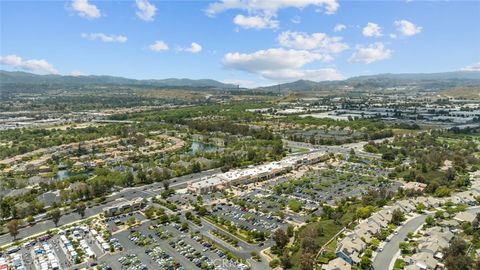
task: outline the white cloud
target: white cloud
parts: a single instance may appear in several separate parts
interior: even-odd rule
[[[0,64],[9,66],[13,67],[17,67],[21,66],[23,61],[22,58],[16,55],[8,55],[3,57],[1,57],[0,60]]]
[[[301,23],[301,17],[297,16],[294,16],[291,20],[292,23],[297,24]]]
[[[82,33],[80,37],[94,41],[95,40],[99,40],[103,42],[110,43],[124,43],[127,41],[127,37],[122,35],[109,35],[102,33]]]
[[[329,80],[340,80],[344,78],[336,69],[332,68],[323,68],[321,69],[309,69],[305,70],[299,69],[286,69],[280,70],[266,71],[261,75],[266,78],[281,81],[304,80],[322,81]]]
[[[391,58],[392,50],[385,48],[384,43],[376,42],[378,43],[371,44],[367,46],[357,46],[357,49],[351,57],[349,61],[353,63],[362,63],[369,64],[377,61],[384,60]]]
[[[149,46],[149,49],[156,52],[165,51],[169,49],[168,45],[165,42],[158,40]]]
[[[392,39],[396,39],[397,37],[397,35],[393,33],[392,33],[388,36]]]
[[[16,55],[8,55],[0,58],[0,64],[3,65],[28,71],[43,73],[50,74],[58,74],[58,71],[50,64],[46,60],[40,59],[36,59],[24,60],[20,57]]]
[[[367,37],[378,37],[382,36],[381,29],[381,28],[378,24],[369,22],[363,29],[362,32],[363,35]]]
[[[252,28],[255,29],[278,28],[279,25],[279,21],[273,19],[269,16],[245,16],[240,14],[235,16],[233,20],[234,24],[235,24],[243,28],[248,29]]]
[[[335,31],[333,32],[341,32],[346,29],[346,26],[343,24],[337,23],[339,24],[336,24],[333,30]]]
[[[284,47],[303,50],[315,50],[319,52],[328,54],[332,53],[336,54],[348,49],[349,46],[345,43],[343,43],[341,37],[331,37],[324,33],[316,33],[308,34],[301,32],[295,32],[287,31],[282,33],[276,38],[279,44]]]
[[[417,34],[421,32],[422,31],[422,27],[420,27],[409,21],[405,20],[398,20],[400,21],[396,21],[393,23],[397,26],[397,30],[404,36],[412,36]]]
[[[480,62],[478,62],[472,65],[467,66],[461,69],[463,71],[480,71]]]
[[[288,50],[281,48],[271,48],[273,49],[260,50],[250,54],[240,53],[237,52],[233,53],[227,53],[224,57],[223,62],[225,66],[232,68],[246,71],[277,70],[289,68],[299,68],[308,63],[318,60],[323,60],[325,59],[324,55],[303,50],[294,50],[292,49]]]
[[[270,49],[257,51],[249,54],[235,52],[226,54],[223,59],[223,63],[225,67],[260,75],[267,79],[280,80],[305,79],[324,80],[330,80],[340,78],[339,74],[329,69],[308,70],[300,69],[305,65],[312,62],[329,60],[329,58],[322,54],[305,50],[288,50],[281,48],[272,48]]]
[[[145,21],[153,21],[155,15],[157,10],[156,6],[152,4],[147,0],[136,0],[136,6],[138,10],[136,11],[136,15],[141,19]]]
[[[279,9],[294,7],[293,8],[302,9],[310,5],[320,7],[324,7],[327,14],[333,14],[339,9],[339,5],[337,0],[267,0],[222,0],[210,4],[205,12],[210,17],[227,10],[238,9],[247,11],[250,13],[255,13],[275,15]]]
[[[101,12],[100,11],[96,6],[92,4],[87,0],[73,0],[71,4],[71,8],[75,11],[76,11],[79,16],[91,19],[95,18],[99,18],[101,16]]]
[[[199,44],[195,42],[192,42],[190,47],[188,48],[182,49],[185,51],[192,53],[200,53],[198,52],[202,51],[202,46]]]

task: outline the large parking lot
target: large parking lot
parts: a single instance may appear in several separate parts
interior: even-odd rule
[[[272,232],[284,225],[278,218],[274,217],[270,214],[266,214],[262,212],[258,211],[254,209],[250,209],[236,205],[228,206],[230,205],[218,205],[213,208],[212,211],[217,214],[220,214],[223,218],[235,223],[239,227],[246,230],[255,230],[267,232]]]

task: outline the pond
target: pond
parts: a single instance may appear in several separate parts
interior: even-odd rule
[[[208,152],[212,152],[216,151],[220,149],[218,146],[211,144],[209,144],[193,141],[189,151],[189,153],[194,154],[200,151]]]
[[[85,175],[89,176],[92,175],[92,171],[87,171],[80,173],[72,173],[70,172],[66,169],[60,169],[62,170],[58,170],[57,175],[52,178],[55,180],[62,180],[64,179],[72,176]]]

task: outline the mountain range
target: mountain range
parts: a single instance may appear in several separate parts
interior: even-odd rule
[[[294,92],[344,90],[355,90],[359,91],[401,87],[426,91],[435,90],[445,90],[460,87],[473,87],[480,86],[480,71],[457,71],[455,72],[434,73],[384,74],[352,77],[345,80],[316,82],[307,80],[302,80],[265,87],[260,87],[255,90],[262,91],[279,91],[283,92],[287,91]],[[215,80],[207,79],[201,79],[197,80],[172,78],[156,80],[139,80],[120,77],[99,75],[78,76],[62,75],[39,75],[25,72],[11,71],[6,71],[0,70],[0,87],[6,87],[10,85],[61,85],[78,86],[101,85],[123,85],[140,86],[184,88],[213,89],[237,89],[236,85],[224,83]]]
[[[233,88],[237,87],[236,85],[223,83],[215,80],[207,79],[200,79],[196,80],[181,78],[183,79],[174,78],[170,78],[158,80],[139,80],[120,77],[101,75],[76,76],[66,75],[40,75],[24,72],[13,72],[0,70],[0,85],[11,84],[42,84],[77,85],[134,85],[143,86],[166,87],[178,87],[201,88]]]
[[[356,90],[360,91],[365,90],[406,87],[413,88],[420,90],[444,90],[459,87],[463,87],[480,86],[480,71],[457,71],[455,72],[433,73],[428,73],[382,74],[352,77],[345,80],[331,81],[322,81],[318,82],[306,80],[303,80],[259,88],[267,91],[290,91],[294,92],[301,91],[318,91],[341,90]]]

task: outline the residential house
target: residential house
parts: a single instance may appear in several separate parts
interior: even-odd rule
[[[329,263],[322,266],[322,270],[351,270],[351,265],[343,259],[339,257],[338,257],[335,259],[330,261]]]
[[[366,242],[369,243],[374,235],[380,232],[381,228],[379,224],[378,224],[373,221],[368,221],[360,223],[357,227],[356,227],[354,231],[356,235]]]
[[[475,220],[476,216],[476,215],[470,212],[464,211],[465,212],[461,212],[455,215],[454,219],[460,222],[473,222]]]
[[[416,206],[411,203],[411,202],[407,200],[403,200],[401,201],[397,201],[395,205],[399,207],[403,212],[408,213],[416,211]]]
[[[437,266],[438,262],[431,253],[421,252],[419,253],[414,254],[410,257],[405,257],[405,262],[410,265],[415,265],[419,268],[416,269],[425,270],[434,270]]]
[[[338,243],[336,255],[351,264],[355,264],[359,262],[360,260],[359,254],[366,248],[366,243],[359,238],[357,237],[353,234],[353,235],[348,236],[343,239]]]

